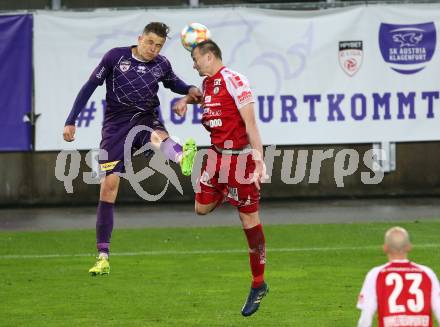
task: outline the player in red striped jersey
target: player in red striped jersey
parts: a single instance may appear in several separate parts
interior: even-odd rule
[[[249,316],[258,310],[261,299],[268,293],[268,287],[264,280],[265,256],[265,239],[259,216],[260,183],[266,175],[263,159],[263,148],[255,118],[253,105],[254,101],[248,80],[245,76],[224,66],[222,62],[221,49],[211,39],[198,44],[191,52],[195,68],[201,76],[205,76],[203,83],[203,96],[201,100],[203,109],[202,122],[210,134],[212,144],[200,180],[200,192],[196,192],[195,210],[197,214],[204,215],[212,211],[226,199],[238,209],[240,219],[248,242],[250,263],[253,278],[250,292],[241,312],[243,316]],[[186,96],[177,102],[174,109],[180,116],[186,113],[188,103],[193,103],[193,98]]]
[[[436,274],[428,267],[411,262],[406,257],[411,248],[408,232],[400,227],[393,227],[386,232],[385,236],[384,251],[387,255],[389,260],[387,264],[376,267],[369,271],[364,282],[358,301],[357,306],[362,311],[357,327],[367,327],[372,326],[372,321],[376,310],[378,314],[378,327],[433,327],[432,312],[440,323],[440,286]]]

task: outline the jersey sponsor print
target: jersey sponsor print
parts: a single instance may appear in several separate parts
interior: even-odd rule
[[[246,77],[223,66],[215,75],[205,78],[202,84],[204,109],[202,118],[202,122],[205,128],[210,132],[212,144],[220,148],[225,148],[240,149],[248,145],[249,141],[247,135],[245,125],[240,115],[239,110],[248,104],[254,102],[253,95]]]

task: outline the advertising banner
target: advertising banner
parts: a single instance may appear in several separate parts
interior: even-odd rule
[[[32,109],[32,27],[33,19],[32,15],[0,15],[0,36],[1,40],[0,45],[0,112],[1,116],[0,123],[0,151],[30,151],[32,146],[31,129],[29,122],[29,115]]]
[[[144,26],[151,21],[163,21],[171,27],[171,34],[160,53],[169,59],[176,74],[188,83],[200,86],[202,79],[194,69],[190,53],[181,46],[179,33],[187,23],[196,22],[206,25],[222,50],[224,65],[244,75],[250,80],[255,100],[254,108],[264,144],[331,144],[422,141],[440,140],[439,78],[440,60],[438,45],[438,28],[440,24],[440,5],[427,5],[387,5],[365,6],[305,12],[267,10],[247,8],[172,10],[69,12],[38,12],[35,16],[35,104],[37,114],[41,114],[36,127],[36,150],[87,149],[99,147],[100,133],[105,105],[105,86],[99,87],[94,93],[76,122],[77,133],[75,142],[67,143],[62,140],[63,126],[78,92],[107,51],[115,47],[134,45]],[[193,105],[184,119],[171,112],[172,102],[179,97],[161,86],[159,92],[161,107],[160,113],[170,134],[182,140],[193,136],[201,146],[210,144],[208,134],[200,123],[202,110]]]

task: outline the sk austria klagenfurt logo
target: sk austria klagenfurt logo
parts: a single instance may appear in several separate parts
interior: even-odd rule
[[[429,23],[400,25],[383,23],[380,25],[379,34],[379,44],[381,53],[384,60],[389,64],[390,68],[399,73],[404,74],[412,74],[417,73],[425,68],[426,64],[432,59],[436,45],[436,29],[433,22],[427,22]]]

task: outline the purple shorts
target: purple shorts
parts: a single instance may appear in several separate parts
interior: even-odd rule
[[[108,175],[114,173],[125,173],[125,161],[130,160],[134,152],[150,142],[152,131],[158,130],[167,132],[165,127],[156,114],[149,113],[132,117],[131,120],[118,121],[115,119],[106,119],[103,125],[102,132],[102,137],[100,145],[101,152],[99,160],[101,173]],[[127,148],[131,151],[124,159],[124,149],[127,141]],[[144,154],[148,155],[149,151]],[[107,158],[104,157],[106,152]]]

